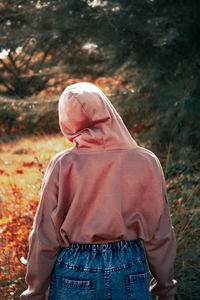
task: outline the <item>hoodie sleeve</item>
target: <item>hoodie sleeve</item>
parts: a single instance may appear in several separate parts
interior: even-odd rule
[[[158,223],[157,228],[151,240],[147,241],[143,241],[144,246],[146,254],[146,256],[150,271],[153,277],[150,283],[150,292],[155,295],[157,300],[173,300],[177,287],[177,281],[173,278],[174,274],[174,262],[176,254],[176,238],[173,225],[172,227],[169,207],[164,176],[162,168],[158,161],[161,175],[161,179],[163,194],[163,211]]]
[[[23,300],[31,299],[37,300],[41,300],[45,299],[45,293],[49,285],[51,273],[53,269],[59,250],[59,243],[58,239],[54,225],[52,221],[51,215],[53,211],[57,206],[58,186],[58,163],[57,166],[53,159],[51,159],[46,170],[42,183],[40,201],[36,213],[33,224],[33,228],[29,236],[29,249],[27,261],[27,270],[25,278],[28,288],[20,295],[20,299]]]

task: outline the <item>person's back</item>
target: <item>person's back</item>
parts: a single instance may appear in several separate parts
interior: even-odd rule
[[[59,170],[59,175],[62,179],[59,183],[59,192],[57,209],[54,215],[54,219],[59,219],[58,231],[61,227],[62,237],[65,241],[67,236],[69,241],[75,243],[97,243],[103,240],[111,241],[124,240],[132,240],[139,238],[146,240],[151,238],[155,230],[158,220],[163,209],[163,204],[161,200],[163,196],[162,186],[157,181],[160,172],[158,162],[154,155],[149,151],[139,147],[129,149],[92,151],[87,149],[66,151],[57,157],[57,162]],[[77,219],[79,223],[77,227]]]
[[[35,217],[33,230],[30,236],[30,247],[26,280],[30,288],[21,295],[21,299],[42,299],[52,274],[51,285],[49,299],[60,299],[57,293],[61,293],[61,289],[55,293],[55,283],[58,278],[68,292],[72,286],[75,293],[65,297],[59,294],[62,299],[87,299],[86,294],[81,294],[76,291],[77,286],[97,285],[98,280],[94,271],[112,275],[112,270],[120,271],[126,265],[126,272],[113,280],[112,290],[107,289],[107,296],[103,294],[103,288],[100,283],[95,293],[97,297],[92,299],[130,299],[149,299],[149,293],[147,289],[147,271],[143,248],[140,241],[142,239],[150,271],[155,278],[151,283],[150,290],[162,299],[172,299],[178,283],[173,279],[173,267],[176,250],[176,240],[170,217],[164,177],[161,165],[155,154],[145,148],[138,146],[129,133],[121,118],[104,94],[96,87],[89,83],[78,83],[66,88],[59,101],[59,122],[62,133],[71,141],[75,143],[73,147],[59,153],[51,159],[43,179],[41,200]],[[60,265],[68,265],[69,269],[83,269],[84,275],[88,269],[93,270],[93,276],[90,281],[84,281],[84,277],[74,278],[72,274],[59,273]],[[90,259],[99,249],[103,250],[104,245],[110,255],[103,255],[98,263],[95,256],[89,260],[87,256],[81,259],[81,254],[84,249],[90,254]],[[117,254],[118,260],[114,259],[112,264],[111,259],[111,250],[128,248],[135,249],[135,253]],[[76,260],[75,253],[71,258],[67,252],[70,263],[63,260],[65,256],[64,251],[80,249],[80,261],[72,261],[72,257]],[[144,282],[139,291],[133,282]],[[120,287],[120,278],[124,278],[124,285]],[[105,287],[111,278],[105,277]],[[122,261],[122,256],[126,257],[127,261]],[[55,262],[57,266],[52,273]],[[121,288],[120,295],[117,288]],[[128,296],[125,295],[125,286]],[[137,268],[141,264],[142,268]]]

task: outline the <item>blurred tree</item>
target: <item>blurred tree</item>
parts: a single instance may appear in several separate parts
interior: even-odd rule
[[[0,2],[0,51],[7,49],[8,53],[7,59],[0,59],[0,84],[3,85],[6,93],[21,98],[38,92],[45,88],[50,77],[55,77],[56,74],[62,71],[77,73],[87,72],[87,63],[93,64],[97,61],[101,60],[100,56],[90,53],[90,60],[88,60],[88,52],[83,49],[83,44],[89,41],[89,35],[92,30],[92,14],[94,14],[92,7],[88,6],[87,1],[83,0],[78,2],[74,0],[66,1],[62,0],[44,1],[40,0],[24,1],[9,0]]]
[[[37,1],[18,1],[10,0],[8,1],[1,1],[0,10],[0,50],[6,49],[8,52],[6,59],[0,59],[0,70],[1,68],[0,82],[5,88],[4,90],[9,94],[20,97],[28,95],[38,90],[43,89],[49,77],[43,78],[38,69],[45,61],[46,58],[49,51],[47,42],[45,44],[45,38],[41,39],[40,32],[36,30],[39,19],[41,14],[39,9],[36,6]]]
[[[114,53],[116,70],[120,71],[134,69],[139,71],[140,75],[140,82],[136,84],[138,88],[134,93],[128,93],[126,103],[124,99],[120,99],[122,110],[128,122],[129,129],[139,126],[137,122],[141,123],[148,129],[147,133],[149,137],[149,128],[152,128],[153,139],[152,140],[152,148],[157,151],[162,150],[167,151],[169,144],[173,144],[184,150],[187,154],[187,146],[191,146],[193,151],[199,151],[200,147],[200,139],[199,135],[200,121],[200,88],[199,84],[200,78],[200,4],[199,0],[180,0],[176,1],[162,0],[136,0],[132,1],[124,0],[112,1],[103,2],[104,3],[101,21],[101,29],[98,34],[102,42],[112,49]],[[129,109],[123,109],[123,102],[129,107]],[[130,79],[130,73],[128,73],[128,81],[135,80],[135,78]],[[177,147],[174,147],[174,154],[177,154]]]

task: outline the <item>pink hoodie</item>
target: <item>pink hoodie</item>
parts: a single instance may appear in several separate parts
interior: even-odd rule
[[[59,125],[64,136],[74,143],[74,147],[63,151],[55,155],[50,161],[42,182],[40,202],[34,220],[33,229],[29,237],[29,249],[26,279],[29,288],[21,294],[21,300],[32,299],[36,300],[45,299],[45,292],[49,285],[50,278],[60,247],[68,247],[70,243],[101,243],[124,240],[142,239],[149,268],[154,278],[150,284],[150,290],[159,300],[172,299],[177,287],[177,281],[173,279],[173,270],[176,251],[176,239],[170,216],[164,176],[159,160],[154,153],[140,146],[134,141],[116,110],[100,89],[90,83],[82,82],[67,87],[63,92],[59,101]]]

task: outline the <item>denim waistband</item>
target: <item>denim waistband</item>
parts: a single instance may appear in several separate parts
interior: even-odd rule
[[[98,251],[112,249],[116,249],[125,248],[129,246],[133,246],[136,242],[137,245],[140,244],[140,239],[136,239],[136,240],[129,241],[125,241],[125,240],[111,242],[94,244],[79,244],[71,243],[69,247],[69,248],[73,249],[77,249],[89,251]]]

